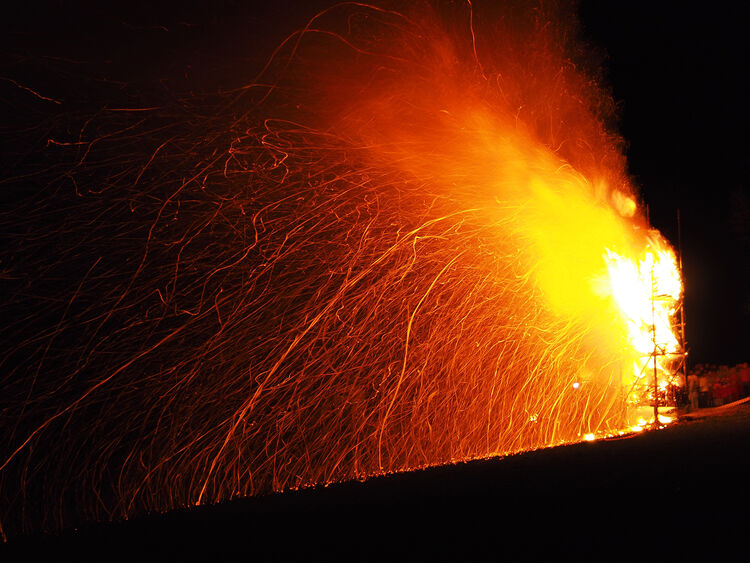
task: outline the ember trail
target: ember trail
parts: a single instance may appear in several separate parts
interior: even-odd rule
[[[614,105],[587,68],[568,13],[548,7],[473,15],[469,4],[392,10],[374,6],[341,5],[321,13],[281,44],[258,79],[216,103],[190,100],[140,111],[103,111],[49,145],[71,164],[43,190],[1,218],[14,240],[3,253],[11,290],[3,314],[23,340],[6,353],[2,403],[4,443],[0,463],[2,526],[7,531],[68,526],[86,519],[104,519],[555,445],[630,428],[635,407],[652,404],[655,378],[660,389],[672,383],[672,359],[680,350],[671,326],[681,289],[674,253],[647,223],[625,169],[620,140],[609,128]],[[35,494],[50,500],[43,508],[26,504]]]

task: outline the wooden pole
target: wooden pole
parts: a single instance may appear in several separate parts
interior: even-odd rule
[[[654,348],[652,353],[653,357],[654,392],[654,426],[659,426],[659,411],[658,382],[657,359],[657,351],[658,353],[656,337],[655,312],[655,284],[653,268],[653,264],[652,263],[651,272],[651,276],[652,294],[651,298],[652,304],[652,337]]]
[[[688,376],[687,367],[687,344],[685,336],[685,285],[683,273],[682,247],[681,240],[681,215],[679,207],[677,213],[678,243],[679,271],[683,286],[680,309],[680,323],[682,351],[683,355],[682,362],[682,368],[684,379],[685,389],[689,396]]]

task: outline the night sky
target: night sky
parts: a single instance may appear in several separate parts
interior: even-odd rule
[[[749,120],[745,84],[748,54],[744,13],[697,2],[602,2],[591,0],[580,4],[583,35],[606,54],[603,73],[620,107],[620,129],[627,142],[630,173],[649,207],[652,224],[678,246],[676,211],[681,209],[688,340],[692,363],[736,363],[748,360],[747,344],[750,333],[750,291],[748,284],[750,245],[750,195],[746,181]],[[63,2],[49,2],[43,10],[34,5],[3,23],[0,96],[8,124],[63,109],[81,109],[98,95],[96,85],[148,92],[207,91],[232,88],[252,80],[253,73],[281,38],[298,28],[326,2],[226,2],[187,7],[168,1],[157,8],[138,2],[114,8],[108,3],[79,3],[72,9]],[[63,104],[20,98],[17,84],[26,85]],[[5,160],[3,175],[15,173],[12,162]],[[14,141],[6,136],[2,146]]]

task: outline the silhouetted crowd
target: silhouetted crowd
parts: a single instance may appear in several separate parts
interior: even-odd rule
[[[746,362],[733,367],[708,365],[697,365],[688,377],[688,394],[690,407],[694,409],[721,406],[738,400],[750,395],[750,368]]]

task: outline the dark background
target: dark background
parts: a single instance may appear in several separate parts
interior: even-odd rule
[[[748,360],[747,345],[750,334],[750,260],[750,195],[747,182],[748,118],[747,91],[744,85],[748,66],[747,20],[742,9],[699,2],[607,2],[584,0],[579,7],[584,38],[607,53],[603,73],[619,105],[621,132],[627,141],[630,171],[650,211],[651,223],[678,246],[677,209],[681,211],[687,330],[692,363],[732,364]],[[170,1],[154,6],[141,2],[123,4],[50,2],[17,6],[13,15],[6,13],[0,40],[0,100],[2,147],[14,142],[7,131],[25,121],[102,102],[100,93],[134,92],[218,91],[251,82],[255,71],[281,39],[304,24],[310,16],[330,2],[211,2],[191,4]],[[11,158],[2,158],[2,178],[15,174],[19,164]],[[482,13],[482,2],[474,2],[478,19]],[[54,101],[43,100],[20,85]]]

